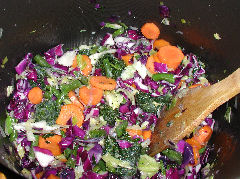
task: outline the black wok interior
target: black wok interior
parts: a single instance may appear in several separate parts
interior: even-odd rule
[[[119,16],[119,19],[127,25],[139,27],[147,21],[155,22],[161,29],[161,36],[175,45],[179,45],[192,52],[200,56],[202,61],[205,62],[209,81],[216,82],[222,79],[235,70],[240,66],[239,53],[240,55],[240,47],[239,43],[240,37],[240,1],[232,0],[220,0],[216,1],[204,0],[180,0],[163,1],[170,9],[170,25],[166,26],[161,24],[162,19],[159,13],[159,6],[160,0],[95,0],[104,8],[96,10],[95,5],[94,0],[43,0],[39,1],[29,0],[0,0],[0,28],[4,29],[0,40],[0,60],[6,56],[9,60],[4,68],[0,70],[0,102],[1,106],[0,111],[2,125],[6,106],[9,101],[6,96],[6,87],[13,84],[14,80],[14,68],[27,52],[35,53],[41,53],[58,44],[63,43],[65,49],[79,46],[81,44],[91,44],[98,43],[101,39],[106,31],[100,28],[99,23],[102,21],[107,21],[111,15]],[[210,161],[215,161],[215,166],[212,172],[216,175],[216,178],[235,178],[240,175],[240,122],[239,95],[216,110],[213,115],[216,120],[216,127],[210,143],[214,146],[211,155]],[[9,155],[4,148],[5,141],[1,137],[0,150],[0,171],[4,172],[9,178],[19,177],[15,173],[10,170],[6,169],[7,163],[2,157]],[[227,105],[232,107],[233,114],[230,124],[223,118]],[[212,34],[218,33],[222,39],[217,41]],[[185,19],[187,23],[183,24],[180,19]],[[85,33],[80,30],[87,30]],[[127,12],[131,10],[131,15]]]

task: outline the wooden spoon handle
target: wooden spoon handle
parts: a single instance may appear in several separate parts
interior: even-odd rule
[[[205,87],[189,90],[189,93],[184,97],[177,100],[175,107],[165,113],[164,119],[159,119],[156,126],[151,140],[150,151],[150,155],[153,156],[158,153],[167,148],[169,141],[176,143],[180,140],[184,138],[185,136],[190,135],[195,128],[200,125],[201,122],[218,107],[239,93],[240,93],[240,67],[237,70],[226,78],[216,84]]]

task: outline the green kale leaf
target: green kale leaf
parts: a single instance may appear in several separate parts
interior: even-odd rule
[[[34,116],[36,122],[39,121],[45,120],[49,125],[54,125],[57,118],[59,114],[60,109],[59,109],[57,104],[56,101],[52,100],[44,100],[44,101],[36,106],[36,110]]]
[[[137,106],[138,106],[145,112],[153,113],[157,114],[157,112],[161,110],[165,105],[168,109],[171,104],[172,99],[172,95],[168,94],[164,95],[166,96],[152,97],[151,94],[147,93],[139,92],[141,93],[136,94],[135,97]]]
[[[96,68],[100,68],[103,76],[107,76],[109,78],[117,79],[119,77],[126,66],[122,59],[121,61],[113,56],[114,55],[109,54],[105,54],[104,56],[99,59],[96,65]]]

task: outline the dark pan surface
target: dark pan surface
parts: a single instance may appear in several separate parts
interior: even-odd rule
[[[3,114],[8,101],[6,97],[6,87],[14,82],[14,67],[22,58],[27,52],[38,53],[43,52],[52,47],[63,42],[65,48],[75,47],[81,44],[93,44],[100,41],[103,36],[104,32],[98,24],[102,21],[107,21],[111,15],[118,15],[122,21],[128,25],[139,27],[147,21],[153,21],[161,27],[161,36],[176,45],[184,46],[189,51],[191,51],[201,56],[202,61],[206,62],[208,78],[211,82],[216,82],[229,74],[240,66],[239,54],[240,50],[239,39],[240,41],[240,1],[232,0],[220,0],[216,1],[204,0],[180,0],[163,1],[171,9],[170,26],[165,26],[160,24],[161,18],[158,10],[159,0],[97,0],[104,7],[103,10],[94,10],[94,4],[87,0],[43,0],[39,1],[29,0],[0,0],[0,26],[3,30],[3,34],[0,40],[0,59],[7,56],[9,60],[5,69],[0,69],[0,113]],[[218,178],[234,178],[240,175],[240,154],[239,150],[240,134],[240,112],[237,103],[239,106],[239,97],[224,105],[214,112],[214,117],[216,120],[216,129],[211,143],[216,147],[212,152],[213,156],[218,155],[214,172]],[[223,116],[226,110],[226,105],[233,106],[233,118],[230,124],[225,121]],[[1,142],[0,151],[1,156],[7,156]],[[214,39],[213,34],[218,33],[223,38],[220,40]],[[8,171],[1,167],[0,169],[8,175]],[[181,19],[185,19],[188,23],[182,24]],[[1,163],[6,166],[6,162],[0,158]],[[9,178],[14,178],[13,174],[9,174]],[[79,32],[84,29],[88,31],[85,32]],[[127,13],[131,10],[131,16]],[[182,35],[175,32],[182,32]],[[96,32],[93,36],[92,32]]]

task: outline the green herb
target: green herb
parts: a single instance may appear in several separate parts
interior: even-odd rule
[[[175,161],[179,166],[182,162],[183,158],[181,154],[181,153],[178,152],[174,150],[169,149],[165,149],[167,150],[162,151],[163,155],[167,156],[167,158],[168,158],[173,161]]]
[[[100,110],[99,115],[102,116],[103,116],[103,118],[110,126],[114,126],[115,125],[115,121],[119,119],[120,117],[120,115],[118,109],[114,109],[114,111],[109,105],[103,104],[100,106]]]
[[[94,167],[93,170],[93,172],[98,173],[105,171],[106,171],[106,166],[105,162],[101,159]]]
[[[186,23],[186,20],[185,19],[181,19],[181,23],[184,24]]]
[[[121,27],[123,28],[121,28],[117,30],[112,34],[113,38],[122,34],[125,32],[125,28]]]
[[[32,146],[38,146],[39,139],[39,135],[34,135],[35,139],[36,140],[32,142]]]
[[[65,132],[62,130],[60,131],[62,138],[65,138],[66,136]]]
[[[224,116],[225,120],[229,123],[231,122],[231,117],[232,111],[230,105],[229,108],[228,106]]]
[[[162,160],[160,160],[160,167],[162,175],[165,176],[166,174],[166,169]]]
[[[116,128],[117,137],[121,137],[122,136],[125,131],[126,133],[126,129],[128,125],[128,121],[126,120],[125,120],[119,124]]]
[[[79,31],[82,32],[80,33],[88,31],[84,29],[83,29]]]
[[[165,73],[156,73],[158,74],[153,74],[152,79],[155,81],[163,80],[167,81],[171,83],[174,83],[175,81],[174,75],[173,74]]]
[[[36,30],[35,30],[34,30],[29,33],[31,34],[36,32]]]
[[[214,35],[213,35],[216,40],[221,40],[221,38],[219,34],[218,33],[214,33]]]
[[[54,125],[57,118],[59,114],[60,109],[59,109],[56,101],[52,100],[45,100],[41,103],[36,105],[36,110],[34,116],[34,118],[36,122],[44,120],[50,125]]]
[[[106,23],[104,27],[109,28],[115,29],[119,29],[123,26],[116,24]]]
[[[118,143],[115,138],[108,136],[105,140],[105,142],[103,150],[103,155],[108,154],[109,154],[116,159],[123,161],[129,162],[130,165],[132,169],[126,168],[119,166],[116,167],[116,166],[109,165],[109,162],[107,162],[107,171],[108,171],[121,176],[134,176],[132,175],[136,174],[137,168],[137,163],[141,154],[144,154],[144,152],[140,143],[138,143],[139,139],[134,139],[134,140],[129,137],[127,133],[124,133],[121,137],[122,140],[126,140],[130,142],[131,142],[132,146],[128,148],[124,149],[121,149],[118,144]]]
[[[171,103],[172,95],[168,94],[164,95],[166,96],[153,97],[148,93],[139,92],[139,93],[135,95],[136,102],[137,106],[138,106],[145,112],[153,113],[157,114],[157,112],[163,108],[165,106],[169,107],[167,106],[171,105]]]
[[[104,56],[99,59],[96,65],[96,69],[98,68],[102,69],[101,71],[103,76],[107,76],[109,78],[117,79],[119,77],[126,66],[123,60],[120,60],[116,58],[111,54],[105,54]]]
[[[205,153],[204,152],[206,148],[207,147],[204,147],[199,150],[199,154]]]
[[[17,122],[17,119],[13,118],[8,114],[7,113],[7,117],[5,121],[5,131],[8,135],[12,134],[14,130],[13,126],[14,125],[12,124]]]
[[[105,136],[104,137],[107,135],[105,130],[103,129],[94,129],[96,130],[91,130],[89,133],[89,137],[92,138],[97,138]]]
[[[69,158],[72,153],[72,150],[70,148],[66,148],[63,153],[66,158]]]
[[[8,61],[7,55],[2,61],[1,68],[5,68],[5,65]]]
[[[66,167],[67,166],[71,168],[75,168],[76,163],[76,159],[71,158],[70,157],[66,163]]]

